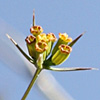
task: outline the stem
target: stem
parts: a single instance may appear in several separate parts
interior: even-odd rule
[[[25,100],[31,89],[39,75],[42,69],[40,69],[38,68],[35,73],[32,80],[31,81],[28,87],[21,100]]]

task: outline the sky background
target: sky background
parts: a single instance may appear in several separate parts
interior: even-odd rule
[[[22,41],[24,41],[24,38],[30,34],[30,27],[32,23],[32,19],[33,9],[35,9],[36,19],[36,23],[37,25],[41,25],[43,28],[45,33],[53,32],[56,36],[57,38],[59,32],[64,32],[68,33],[68,35],[74,39],[75,38],[80,34],[85,31],[87,31],[81,39],[73,46],[73,50],[68,60],[58,67],[95,67],[100,69],[100,1],[98,0],[46,0],[0,0],[0,20],[3,20],[3,22],[7,23],[8,26],[11,26],[10,30],[15,34],[16,38],[13,38],[18,42],[22,42],[15,39],[19,37],[17,35],[17,31],[22,35],[23,36]],[[79,72],[51,72],[56,79],[69,94],[76,100],[100,100],[100,71],[81,71]],[[1,95],[0,100],[5,100],[5,93],[10,99],[7,100],[18,100],[23,94],[31,79],[26,76],[21,77],[21,76],[16,73],[14,73],[18,71],[14,71],[12,67],[8,67],[8,65],[3,62],[1,57],[3,56],[3,53],[8,52],[7,49],[5,51],[1,53],[0,58],[0,97]],[[42,95],[38,93],[38,92],[34,85],[31,92],[26,100],[32,100],[33,97],[34,99],[35,100],[47,100]],[[4,41],[8,41],[9,42],[7,43],[12,45],[10,41],[5,36]],[[19,67],[15,69],[20,71],[20,67]],[[1,52],[2,50],[2,46],[0,46]],[[13,92],[9,93],[10,89]],[[0,29],[2,30],[2,24]],[[7,87],[7,91],[3,91],[6,89]],[[14,33],[14,31],[15,30],[17,30],[16,32]],[[1,34],[0,39],[2,38]],[[19,63],[18,66],[21,66]],[[1,40],[1,44],[3,43]],[[9,61],[6,60],[8,63]],[[4,31],[7,32],[7,30]],[[25,44],[22,45],[25,46]],[[20,60],[19,57],[18,60]],[[11,86],[12,83],[12,88]]]

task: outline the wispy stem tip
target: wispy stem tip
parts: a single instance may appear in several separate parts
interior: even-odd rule
[[[6,35],[16,46],[17,44],[7,33]]]

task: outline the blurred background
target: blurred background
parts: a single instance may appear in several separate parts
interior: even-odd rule
[[[49,0],[23,0],[25,1],[19,0],[0,0],[0,100],[20,100],[29,84],[31,80],[35,70],[33,66],[25,59],[17,49],[5,35],[7,32],[22,48],[28,54],[24,38],[25,39],[30,33],[30,28],[32,23],[32,19],[33,9],[35,9],[36,23],[37,25],[41,25],[43,28],[45,33],[53,32],[56,36],[57,38],[59,32],[67,32],[70,37],[75,38],[80,34],[85,31],[87,31],[85,35],[73,46],[73,50],[68,60],[58,67],[95,67],[100,69],[100,38],[100,16],[100,1],[98,0],[76,0],[78,1],[72,0],[53,0],[55,1]],[[39,78],[29,94],[26,100],[33,100],[31,99],[40,100],[58,100],[57,96],[58,98],[59,96],[59,100],[99,100],[100,98],[100,71],[91,71],[69,72],[60,72],[44,71]]]

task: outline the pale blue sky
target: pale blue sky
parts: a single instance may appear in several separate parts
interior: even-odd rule
[[[27,36],[30,34],[29,30],[32,23],[32,17],[33,9],[35,9],[36,17],[36,23],[37,25],[41,25],[46,33],[51,32],[55,33],[58,38],[58,32],[67,32],[70,37],[75,38],[81,33],[85,31],[87,31],[85,35],[77,42],[73,48],[71,55],[67,61],[58,67],[95,67],[100,69],[100,1],[98,0],[23,0],[0,0],[0,18],[10,25],[16,30],[25,36]],[[51,72],[54,76],[65,89],[65,90],[69,92],[72,97],[76,100],[99,100],[100,98],[100,71],[82,71],[80,72],[69,72],[67,73]],[[14,95],[14,99],[12,93],[9,94],[13,97],[10,100],[17,100],[15,96],[19,96],[23,94],[27,85],[31,79],[31,78],[27,80],[29,81],[23,82],[26,80],[20,81],[20,77],[16,75],[14,76],[14,71],[10,68],[0,61],[0,79],[2,84],[0,84],[0,88],[2,88],[2,91],[0,91],[0,95],[2,94],[2,96],[5,95],[3,91],[4,84],[8,85],[6,84],[6,78],[7,80],[11,77],[10,81],[7,81],[8,83],[12,82],[17,85],[15,86],[17,87],[12,87],[12,91],[16,92],[15,90],[20,91],[15,94],[17,94],[18,95]],[[41,97],[41,94],[37,93],[37,89],[33,87],[33,91],[29,94],[30,99],[28,100],[32,100],[33,97],[34,99],[35,100],[43,100],[45,99]],[[16,81],[13,82],[13,80],[16,76]],[[22,89],[20,90],[20,88],[24,88]],[[10,42],[9,39],[8,42]],[[0,49],[2,48],[1,46]]]

